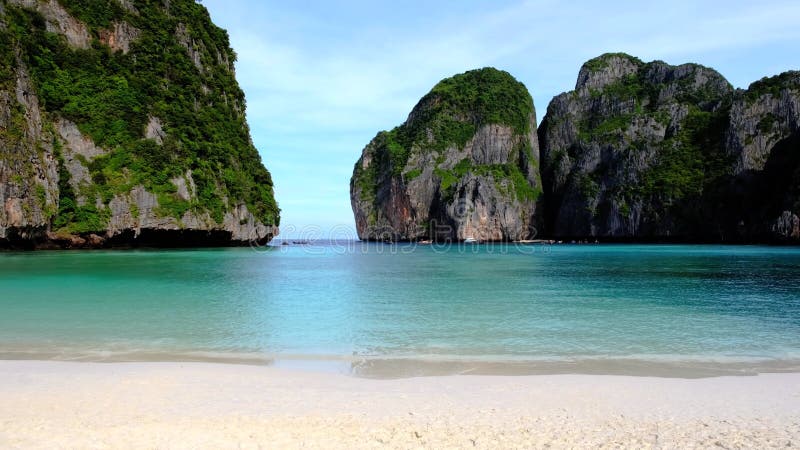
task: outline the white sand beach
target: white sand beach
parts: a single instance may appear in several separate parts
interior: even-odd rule
[[[0,448],[520,448],[618,447],[623,448],[783,448],[800,445],[800,373],[690,379],[586,375],[490,376],[456,376],[377,380],[324,373],[292,371],[272,367],[202,363],[99,363],[0,361]]]

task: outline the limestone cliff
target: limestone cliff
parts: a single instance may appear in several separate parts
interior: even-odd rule
[[[470,237],[481,240],[516,240],[533,238],[537,233],[537,204],[541,190],[538,166],[539,152],[533,103],[527,89],[506,72],[486,67],[442,80],[414,107],[405,123],[391,131],[379,133],[364,149],[351,178],[351,201],[359,237],[365,240],[462,240]]]
[[[279,210],[273,196],[272,181],[250,139],[244,115],[244,97],[234,78],[235,53],[230,49],[226,32],[213,25],[205,8],[190,0],[155,2],[108,0],[0,0],[0,229],[0,247],[93,247],[123,245],[227,245],[268,241],[278,230]]]
[[[716,224],[718,217],[720,186],[726,182],[732,157],[725,150],[724,141],[733,88],[723,77],[714,70],[695,64],[672,66],[659,61],[647,63],[625,54],[607,54],[583,64],[574,90],[552,99],[540,130],[542,153],[547,233],[557,237],[598,237],[628,239],[722,239]]]
[[[800,182],[800,118],[800,76],[794,71],[753,83],[748,90],[735,91],[717,71],[694,64],[672,66],[659,61],[647,63],[625,54],[606,54],[585,63],[580,71],[575,90],[558,96],[551,102],[539,131],[542,150],[546,233],[555,237],[624,239],[629,240],[686,240],[720,242],[749,242],[800,241]]]
[[[726,150],[733,160],[734,183],[732,187],[732,214],[729,221],[739,235],[745,237],[756,237],[783,242],[800,242],[800,71],[790,71],[777,76],[766,78],[754,83],[747,89],[736,93],[731,109],[729,127],[726,137]]]

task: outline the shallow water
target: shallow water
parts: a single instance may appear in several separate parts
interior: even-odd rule
[[[107,360],[211,360],[303,366],[374,376],[403,376],[448,373],[616,373],[694,376],[800,369],[800,248],[744,246],[626,245],[482,245],[428,246],[347,243],[250,249],[0,253],[0,358]]]

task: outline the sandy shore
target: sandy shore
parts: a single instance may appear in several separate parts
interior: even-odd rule
[[[196,363],[91,363],[0,361],[0,448],[339,448],[553,448],[600,446],[631,448],[754,448],[800,446],[800,374],[768,374],[759,376],[682,379],[591,375],[489,376],[459,376],[380,380],[254,366]]]

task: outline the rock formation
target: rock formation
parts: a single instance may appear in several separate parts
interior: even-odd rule
[[[355,167],[351,181],[351,199],[359,238],[366,240],[462,240],[470,237],[481,240],[516,240],[533,238],[537,233],[537,204],[541,190],[538,166],[539,153],[534,105],[526,88],[507,73],[490,68],[463,73],[441,81],[415,106],[405,123],[391,131],[379,133],[365,148]]]
[[[733,160],[734,183],[732,189],[731,211],[735,212],[728,220],[739,237],[784,242],[800,242],[800,71],[790,71],[774,77],[765,78],[750,85],[749,89],[735,93],[730,113],[729,127],[726,135],[725,146],[728,154]]]
[[[727,116],[734,88],[715,70],[693,64],[672,66],[659,61],[646,63],[625,54],[607,54],[587,62],[581,68],[575,90],[555,97],[551,102],[540,129],[547,232],[556,237],[592,237],[644,239],[661,238],[691,239],[711,229],[705,225],[714,218],[714,206],[707,202],[728,165],[723,143]]]
[[[797,172],[800,149],[798,145],[798,75],[794,72],[756,82],[747,91],[735,91],[718,72],[692,63],[674,67],[659,61],[647,63],[625,54],[605,54],[582,65],[575,90],[558,96],[551,102],[539,131],[542,153],[546,233],[559,238],[606,238],[626,240],[670,240],[724,242],[760,242],[797,239]]]
[[[562,239],[593,239],[629,241],[754,242],[800,243],[800,72],[790,72],[757,81],[745,90],[736,90],[717,71],[695,64],[672,65],[659,61],[646,63],[627,54],[605,54],[582,65],[574,90],[554,97],[536,135],[534,108],[524,87],[504,72],[488,69],[469,72],[441,82],[419,102],[403,125],[389,132],[382,132],[364,149],[351,178],[351,199],[360,238],[372,240],[463,239],[471,236],[481,240],[515,240],[535,237]],[[539,144],[541,148],[541,183],[539,179]]]
[[[81,2],[66,0],[3,0],[0,4],[0,232],[0,247],[89,247],[126,245],[233,245],[267,241],[278,232],[279,210],[273,196],[272,181],[251,141],[244,115],[244,97],[236,82],[232,64],[235,58],[226,33],[212,24],[205,8],[190,0],[133,4],[127,1]]]

